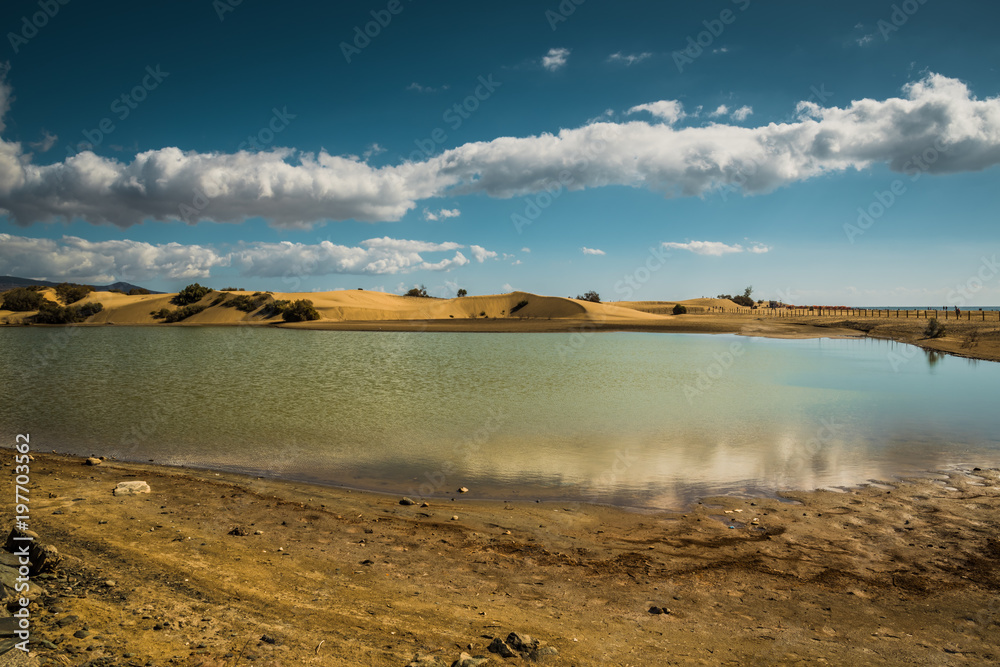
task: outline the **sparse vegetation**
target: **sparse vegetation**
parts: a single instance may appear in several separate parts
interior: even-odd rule
[[[301,321],[316,320],[320,318],[320,314],[315,308],[311,300],[296,300],[282,311],[282,318],[287,322],[296,322]]]
[[[510,309],[510,314],[512,315],[523,308],[528,305],[528,300],[523,300]]]
[[[241,294],[236,296],[222,304],[223,307],[231,307],[246,313],[255,311],[259,308],[271,298],[270,294],[262,292],[256,292],[252,295]]]
[[[184,306],[195,303],[205,297],[208,293],[212,291],[210,287],[201,286],[198,282],[187,286],[171,299],[171,303],[180,306]]]
[[[15,288],[5,293],[1,309],[22,312],[27,311],[38,310],[47,300],[36,290],[28,288]],[[49,300],[48,303],[54,303]]]
[[[456,296],[459,298],[467,296],[468,293],[466,289],[462,288],[457,290]]]
[[[978,347],[980,333],[979,329],[972,329],[967,333],[963,339],[961,346],[964,349],[970,349]]]
[[[746,307],[753,307],[755,303],[751,297],[753,290],[752,286],[747,286],[742,295],[733,296],[726,294],[720,294],[715,298],[722,299],[727,299],[732,301],[738,305]]]
[[[84,285],[73,283],[64,282],[59,284],[55,287],[55,291],[58,298],[68,305],[76,302],[84,298],[88,294],[94,291],[94,287],[89,285]]]
[[[936,318],[931,318],[929,321],[927,326],[923,333],[925,338],[934,339],[943,336],[946,331],[946,327],[939,322]]]
[[[126,293],[122,290],[117,288],[111,288],[107,290],[110,293],[124,294]]]
[[[582,295],[578,295],[576,298],[580,300],[588,301],[596,303],[600,303],[601,301],[599,294],[595,291],[592,290],[587,292]]]
[[[687,314],[687,309],[684,305],[680,304],[675,304],[672,310],[673,315],[678,315]]]
[[[82,322],[93,315],[103,310],[103,305],[98,302],[85,304],[81,306],[61,306],[51,301],[46,300],[33,318],[34,322],[44,324],[66,324]]]
[[[243,288],[239,287],[227,287],[220,290],[218,291],[226,292],[241,291],[245,291]]]
[[[169,323],[175,323],[186,319],[206,309],[205,306],[194,304],[190,304],[172,311],[169,311],[164,318],[164,322]]]
[[[479,314],[480,317],[486,317],[486,315],[485,311],[481,311]]]
[[[139,295],[146,295],[151,294],[150,290],[143,288],[133,288],[129,290],[128,295],[132,296]]]
[[[421,284],[417,287],[412,288],[404,294],[404,296],[413,297],[421,297],[425,298],[429,297],[425,286]]]
[[[170,313],[170,309],[164,307],[156,311],[151,311],[150,314],[154,319],[163,319],[167,317]]]

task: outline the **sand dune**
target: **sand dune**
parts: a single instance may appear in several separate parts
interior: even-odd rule
[[[614,302],[615,306],[656,314],[669,314],[675,305],[679,304],[685,306],[690,314],[709,312],[736,312],[742,307],[727,299],[707,298],[698,298],[679,301],[626,301]]]
[[[444,299],[413,297],[363,290],[342,290],[316,293],[272,293],[271,299],[292,301],[303,299],[311,301],[321,316],[321,322],[502,319],[515,320],[569,320],[603,322],[640,321],[645,322],[664,320],[664,316],[614,304],[595,303],[573,299],[538,295],[525,292]],[[89,323],[133,325],[158,323],[151,313],[164,308],[171,310],[177,308],[170,303],[173,294],[132,296],[108,292],[92,292],[76,305],[99,301],[105,309],[88,320]],[[266,317],[266,304],[249,314],[223,304],[239,295],[252,295],[252,292],[218,292],[212,291],[198,302],[205,310],[182,321],[186,325],[208,325],[281,322],[280,316]],[[34,313],[15,313],[0,310],[0,320],[7,318],[13,324]],[[46,290],[43,295],[54,301],[58,301],[53,290]]]

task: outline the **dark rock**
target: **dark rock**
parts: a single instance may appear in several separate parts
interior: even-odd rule
[[[261,636],[260,641],[268,644],[275,645],[277,644],[277,639],[265,634]]]
[[[81,629],[73,633],[74,638],[83,639],[89,637],[91,633],[89,631]]]
[[[360,562],[361,565],[370,566],[375,564],[373,560],[369,559],[366,559]]]
[[[94,457],[88,457],[85,463],[89,466],[97,466],[101,465],[101,459]]]
[[[666,614],[670,614],[670,610],[665,607],[655,606],[651,606],[648,611],[650,614],[659,615]]]
[[[511,632],[506,639],[507,644],[516,651],[526,653],[538,648],[540,644],[539,640],[533,638],[529,635],[523,635],[515,632]]]
[[[505,658],[512,657],[516,657],[518,654],[508,646],[506,642],[499,637],[494,637],[488,647],[488,651],[495,653]]]
[[[30,542],[39,539],[38,534],[33,531],[14,527],[10,532],[3,548],[7,551],[13,553],[26,542]],[[31,538],[30,540],[24,538]]]
[[[246,529],[241,526],[237,526],[228,532],[229,535],[236,536],[246,536],[250,534]]]
[[[417,502],[407,497],[403,497],[399,502],[400,505],[408,506],[417,504],[415,503]]]

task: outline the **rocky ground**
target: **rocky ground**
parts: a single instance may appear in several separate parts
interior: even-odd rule
[[[30,658],[15,648],[0,656],[0,665],[329,665],[444,665],[859,664],[968,665],[1000,662],[1000,518],[1000,470],[972,469],[903,482],[889,481],[850,490],[794,493],[780,498],[710,498],[678,512],[643,513],[599,506],[553,502],[476,502],[463,493],[422,506],[400,504],[401,498],[205,472],[38,455],[31,465],[31,528],[60,554],[32,579]],[[0,561],[7,610],[15,610],[9,555]],[[149,493],[113,496],[119,482],[148,482]],[[14,518],[6,505],[0,519],[9,528]]]

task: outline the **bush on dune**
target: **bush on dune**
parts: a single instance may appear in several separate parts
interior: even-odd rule
[[[172,311],[168,311],[164,318],[164,322],[169,323],[175,323],[186,319],[206,309],[205,306],[193,304],[190,304]]]
[[[85,304],[81,306],[61,306],[51,301],[46,300],[33,318],[34,322],[44,324],[67,324],[83,322],[93,315],[103,310],[103,304],[97,302]]]
[[[200,300],[210,292],[212,291],[210,287],[201,286],[198,282],[187,286],[171,299],[171,303],[180,306],[185,306],[196,302]]]
[[[240,311],[245,312],[252,312],[256,310],[271,298],[270,294],[261,292],[256,292],[252,295],[241,294],[236,296],[222,304],[223,307],[235,308]]]
[[[297,300],[282,311],[282,318],[287,322],[293,322],[315,320],[319,319],[320,315],[313,305],[312,301],[308,300]]]
[[[55,288],[56,294],[62,301],[68,305],[76,302],[86,297],[89,293],[94,291],[94,287],[89,285],[84,285],[73,283],[64,282],[59,284]]]
[[[15,288],[5,293],[0,309],[22,312],[27,311],[38,310],[47,301],[37,290],[26,288]]]
[[[675,304],[672,311],[673,315],[681,315],[687,313],[687,308],[683,305],[679,304]]]

